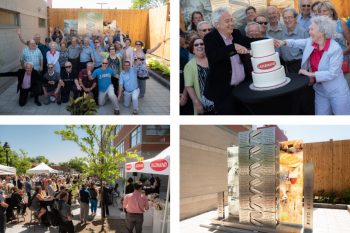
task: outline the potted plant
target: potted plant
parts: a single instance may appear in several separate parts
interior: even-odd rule
[[[66,108],[71,114],[72,115],[93,115],[97,113],[97,106],[93,98],[89,95],[84,93],[84,95],[75,99],[71,98],[70,99],[69,103]]]

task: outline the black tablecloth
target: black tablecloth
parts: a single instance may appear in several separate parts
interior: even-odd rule
[[[252,81],[244,82],[237,86],[233,91],[233,96],[241,101],[249,111],[252,115],[296,115],[303,114],[301,111],[301,107],[303,99],[304,92],[306,92],[308,88],[309,78],[298,74],[289,74],[287,75],[291,80],[288,84],[282,87],[271,90],[259,91],[251,90],[249,87]]]

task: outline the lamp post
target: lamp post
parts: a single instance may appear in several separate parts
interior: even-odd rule
[[[3,146],[4,150],[5,148],[6,158],[6,162],[7,166],[9,166],[8,155],[8,151],[10,148],[9,144],[6,142],[5,143]]]
[[[102,2],[100,3],[96,3],[96,4],[101,6],[101,10],[102,10],[102,6],[107,4],[109,3]]]

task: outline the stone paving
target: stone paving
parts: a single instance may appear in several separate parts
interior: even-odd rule
[[[347,210],[329,209],[314,208],[314,228],[313,233],[350,233],[350,214]],[[207,228],[201,227],[200,228],[200,224],[210,225],[210,220],[217,216],[217,211],[213,210],[182,221],[180,221],[180,227],[179,232],[184,233],[203,233],[207,232],[224,233],[223,231],[211,230]],[[251,233],[251,231],[242,231],[244,230],[238,232],[247,233]]]
[[[17,81],[16,81],[0,94],[0,115],[67,115],[71,114],[66,109],[66,104],[57,105],[55,102],[48,105],[36,106],[33,98],[28,98],[28,102],[24,107],[20,107],[18,104],[19,93],[16,93],[17,87]],[[156,81],[151,77],[146,83],[146,92],[145,97],[139,99],[139,115],[170,115],[170,91]],[[113,108],[111,102],[107,101],[105,105],[98,107],[98,115],[113,115]],[[127,108],[123,106],[123,99],[119,103],[121,115],[132,115],[132,108]],[[0,79],[7,79],[12,78],[16,79],[16,77],[0,77]],[[43,97],[40,97],[40,100],[43,104]]]

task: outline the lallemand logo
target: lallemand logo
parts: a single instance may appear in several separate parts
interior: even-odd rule
[[[144,167],[144,163],[142,162],[139,162],[135,163],[135,169],[138,170],[142,170]]]
[[[150,163],[151,170],[152,169],[156,171],[161,171],[165,170],[168,166],[168,161],[164,159],[160,159],[156,160]]]
[[[264,62],[257,65],[258,68],[262,70],[266,70],[272,68],[276,65],[276,62],[274,61],[266,61],[268,62]]]
[[[126,170],[131,170],[132,168],[132,164],[127,164],[126,166]]]

